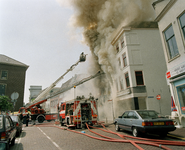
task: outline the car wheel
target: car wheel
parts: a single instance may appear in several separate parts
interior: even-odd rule
[[[13,146],[15,143],[15,137],[14,137],[11,142],[11,146]]]
[[[134,137],[138,137],[139,135],[139,133],[136,127],[133,127],[132,129],[132,133]]]
[[[18,136],[19,138],[21,131],[17,131],[16,134],[17,138]]]
[[[6,150],[9,150],[9,143],[7,143],[6,146]]]
[[[116,131],[120,131],[120,126],[119,128],[118,123],[115,124],[115,129]]]

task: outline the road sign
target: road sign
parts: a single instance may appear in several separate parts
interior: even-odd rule
[[[19,96],[18,92],[13,92],[11,95],[11,99],[13,100],[17,100],[17,99]]]
[[[157,100],[160,100],[161,99],[161,95],[159,93],[156,97]]]

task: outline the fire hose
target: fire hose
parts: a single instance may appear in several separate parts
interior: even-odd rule
[[[99,128],[90,126],[86,123],[86,125],[89,131],[102,137],[104,138],[97,137],[83,133],[82,133],[78,131],[68,129],[64,128],[54,125],[37,125],[35,126],[50,127],[54,127],[65,130],[76,133],[84,135],[94,139],[110,142],[115,142],[130,143],[132,144],[140,150],[145,150],[138,145],[139,144],[141,144],[154,146],[162,148],[166,150],[171,150],[171,149],[163,145],[183,146],[185,146],[185,142],[178,141],[160,140],[151,139],[135,137],[127,135],[120,134],[112,131],[108,129],[102,124],[100,125],[102,125],[104,129]],[[118,139],[105,136],[91,130],[89,127],[98,129],[105,132],[117,135],[124,139]],[[136,140],[130,140],[126,138],[138,139]],[[143,140],[144,141],[139,141],[139,140]]]

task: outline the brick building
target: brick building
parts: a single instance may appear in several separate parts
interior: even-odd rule
[[[0,53],[0,95],[4,95],[9,96],[10,99],[13,92],[18,92],[19,94],[19,96],[15,105],[15,111],[19,111],[18,110],[22,105],[23,107],[24,91],[25,83],[25,79],[26,71],[29,66],[26,65],[18,61],[4,55],[1,55]]]

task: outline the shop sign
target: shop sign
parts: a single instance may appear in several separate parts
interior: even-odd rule
[[[154,98],[154,96],[148,96],[148,98]]]
[[[182,111],[185,111],[185,107],[181,107]]]
[[[184,63],[180,65],[172,70],[171,70],[166,73],[166,77],[169,78],[173,77],[185,72],[185,63]]]
[[[167,78],[170,78],[171,77],[171,73],[169,72],[166,73]]]

